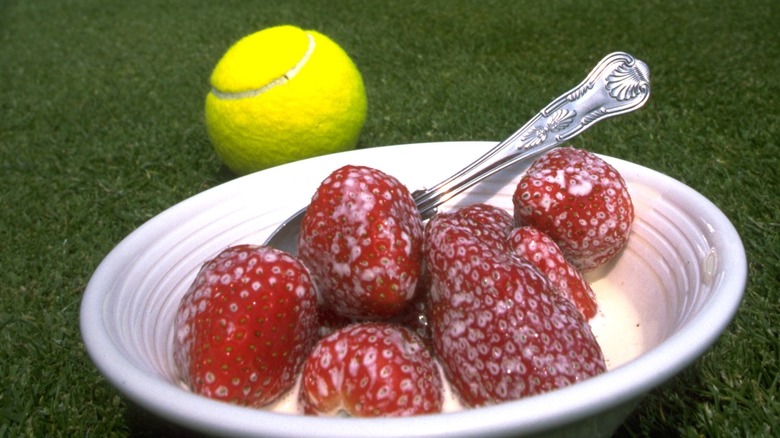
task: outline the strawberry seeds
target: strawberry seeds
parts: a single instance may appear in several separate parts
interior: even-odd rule
[[[307,415],[404,416],[441,412],[445,382],[465,407],[476,407],[513,400],[571,385],[606,371],[603,355],[587,321],[597,313],[595,295],[581,273],[607,263],[626,246],[634,214],[625,183],[616,170],[594,154],[569,147],[556,149],[537,160],[520,181],[513,197],[514,213],[483,203],[436,215],[424,225],[407,188],[395,178],[374,168],[347,165],[333,172],[319,186],[304,217],[298,244],[299,259],[270,247],[241,245],[229,248],[204,265],[181,302],[175,319],[174,356],[177,372],[192,391],[210,397],[252,407],[266,406],[297,387],[298,409]]]

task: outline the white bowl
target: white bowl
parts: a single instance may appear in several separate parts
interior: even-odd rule
[[[628,248],[610,265],[589,276],[599,300],[600,312],[591,323],[607,358],[608,372],[579,384],[534,397],[478,409],[401,419],[319,418],[257,410],[215,401],[188,392],[177,383],[172,360],[172,324],[176,307],[202,263],[232,243],[262,243],[277,224],[305,204],[326,174],[347,163],[374,166],[401,179],[412,190],[433,184],[456,171],[495,144],[488,142],[447,142],[381,147],[337,154],[292,163],[233,180],[177,204],[138,228],[111,251],[90,279],[81,306],[81,332],[90,357],[109,381],[130,400],[170,421],[200,432],[235,436],[316,437],[398,436],[409,437],[458,437],[516,435],[609,435],[620,425],[645,393],[675,375],[702,354],[720,335],[734,315],[743,294],[747,271],[744,249],[735,228],[717,207],[697,192],[670,177],[625,161],[604,157],[623,174],[635,204],[636,219]],[[511,196],[523,167],[509,168],[448,204],[488,202],[511,209]]]

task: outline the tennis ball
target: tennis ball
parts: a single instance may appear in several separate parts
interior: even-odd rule
[[[367,103],[361,74],[347,54],[334,41],[317,32],[287,25],[268,28],[244,37],[230,47],[215,67],[210,79],[211,89],[206,98],[205,113],[207,132],[216,153],[228,168],[240,175],[301,159],[354,149],[366,117]]]

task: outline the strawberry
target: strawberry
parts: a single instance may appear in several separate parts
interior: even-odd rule
[[[454,226],[446,214],[438,214],[426,225],[425,256],[431,279],[429,295],[429,311],[434,347],[445,374],[465,405],[478,406],[516,399],[562,387],[601,373],[605,370],[603,355],[587,323],[573,304],[559,295],[550,281],[534,266],[474,234],[468,226]]]
[[[535,228],[528,226],[523,226],[512,231],[509,240],[510,246],[515,254],[523,258],[538,268],[542,273],[548,277],[562,295],[570,301],[573,302],[587,320],[595,316],[597,310],[596,297],[589,283],[585,281],[579,271],[565,259],[560,249],[550,237]]]
[[[238,245],[227,249],[203,265],[189,289],[181,299],[174,322],[174,362],[181,379],[195,392],[209,397],[242,405],[258,407],[273,401],[293,386],[304,360],[316,341],[318,327],[316,293],[307,269],[291,255],[270,247],[246,245]]]
[[[469,227],[479,237],[490,244],[499,247],[503,250],[507,250],[507,240],[514,225],[514,219],[506,210],[486,204],[478,203],[459,208],[455,213],[440,217],[440,221],[445,219],[451,221],[453,225]],[[418,289],[413,300],[402,313],[394,317],[389,321],[409,327],[424,339],[427,345],[431,345],[431,332],[428,320],[427,296],[430,282],[426,271],[423,269],[423,274],[418,283]]]
[[[395,178],[373,168],[348,165],[334,171],[321,184],[314,195],[303,219],[298,245],[300,259],[309,267],[324,303],[343,316],[361,319],[387,318],[398,313],[412,300],[421,270],[420,264],[423,235],[422,220],[408,189]]]
[[[634,208],[624,180],[617,170],[597,156],[587,151],[564,147],[547,153],[535,161],[519,182],[513,195],[514,217],[519,225],[531,225],[548,235],[557,243],[567,260],[582,272],[586,272],[604,264],[621,251],[627,244],[634,216]]]
[[[320,340],[304,365],[298,401],[306,414],[322,415],[343,414],[358,417],[373,417],[382,416],[395,417],[440,412],[443,401],[442,383],[438,367],[421,339],[406,327],[380,322],[364,322],[347,326]]]
[[[477,203],[460,208],[449,214],[442,215],[437,219],[440,221],[446,221],[454,226],[466,227],[470,229],[473,235],[489,245],[499,249],[503,251],[508,249],[507,242],[509,236],[515,225],[513,217],[505,210],[492,205],[481,203]]]

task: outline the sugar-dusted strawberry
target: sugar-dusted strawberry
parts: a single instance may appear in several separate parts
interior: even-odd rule
[[[560,293],[569,300],[573,302],[587,320],[596,315],[597,307],[595,294],[590,285],[582,276],[578,270],[565,259],[559,247],[549,236],[530,226],[523,226],[512,231],[509,240],[510,246],[515,254],[523,258],[535,266],[550,279]]]
[[[366,319],[386,318],[398,313],[412,300],[421,269],[420,265],[423,234],[421,217],[407,188],[395,178],[373,168],[347,165],[334,171],[321,183],[312,199],[302,223],[298,249],[301,259],[309,268],[325,304],[340,314],[348,317]]]
[[[410,330],[404,327],[381,322],[364,322],[347,326],[320,340],[304,365],[298,401],[306,414],[323,415],[345,414],[356,417],[395,417],[440,412],[443,401],[442,383],[437,365],[421,339]]]
[[[602,353],[587,323],[573,304],[559,295],[550,281],[533,265],[476,237],[468,227],[454,226],[441,214],[431,219],[426,228],[425,255],[431,278],[429,305],[435,351],[450,382],[466,406],[478,406],[516,399],[566,386],[603,372],[605,367]]]
[[[634,210],[631,198],[624,180],[617,170],[599,157],[587,151],[566,147],[549,152],[536,160],[519,182],[513,195],[514,215],[518,225],[531,225],[548,235],[557,243],[567,259],[582,272],[587,272],[607,262],[627,245],[634,216]]]
[[[440,216],[440,220],[445,220],[454,225],[468,227],[481,239],[491,245],[507,250],[508,239],[514,224],[514,218],[505,210],[488,204],[478,203],[465,206],[450,214]],[[414,298],[401,313],[390,319],[391,322],[409,327],[413,330],[425,341],[427,345],[432,346],[432,336],[430,328],[428,312],[428,292],[430,285],[430,280],[424,268]]]
[[[238,404],[257,407],[271,402],[292,387],[305,359],[316,341],[318,327],[315,290],[307,269],[291,255],[266,246],[238,245],[227,249],[203,265],[189,289],[181,300],[175,317],[174,338],[174,361],[180,377],[194,392],[213,398]]]
[[[503,250],[508,249],[507,242],[509,236],[515,225],[515,220],[506,210],[489,204],[481,203],[477,203],[462,207],[448,214],[439,216],[438,221],[445,221],[455,226],[465,227],[471,230],[473,236],[496,248]]]

